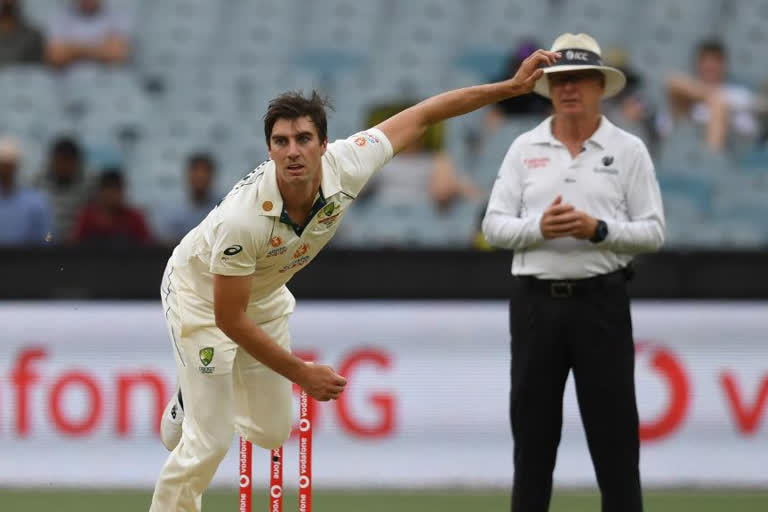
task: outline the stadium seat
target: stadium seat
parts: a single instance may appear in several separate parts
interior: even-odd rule
[[[693,173],[685,172],[676,172],[676,170],[661,169],[657,172],[657,176],[664,201],[671,198],[684,201],[697,208],[698,213],[702,214],[709,209],[713,199],[715,184],[713,180],[705,175],[697,175]]]
[[[481,145],[480,152],[475,160],[468,164],[467,172],[478,185],[485,190],[490,191],[499,171],[502,162],[515,138],[526,131],[533,129],[542,119],[522,117],[521,118],[507,121],[489,137],[481,136],[480,141]]]
[[[627,28],[632,26],[632,11],[629,7],[629,2],[619,1],[606,2],[601,0],[570,0],[560,4],[555,24],[558,28],[557,33],[569,32],[574,33],[587,32],[598,40],[603,48],[625,42]]]
[[[261,118],[269,100],[282,91],[319,89],[330,96],[337,109],[329,114],[329,135],[332,141],[365,128],[370,107],[393,101],[416,101],[449,88],[476,84],[499,76],[507,55],[523,38],[535,36],[544,48],[562,31],[586,31],[596,36],[604,48],[620,45],[629,52],[629,64],[644,74],[645,92],[657,106],[665,103],[661,81],[667,71],[689,69],[692,49],[699,39],[720,34],[728,47],[734,79],[755,87],[767,79],[761,56],[768,39],[768,3],[764,0],[729,2],[718,0],[651,0],[647,2],[583,0],[528,2],[521,0],[395,0],[388,2],[341,0],[308,3],[302,0],[162,0],[108,0],[111,5],[135,21],[134,60],[125,68],[109,70],[96,66],[80,66],[65,74],[54,74],[41,67],[16,67],[0,69],[0,133],[14,133],[26,148],[22,174],[28,178],[39,171],[48,142],[58,134],[71,131],[83,137],[93,158],[105,161],[119,154],[130,173],[129,188],[146,205],[180,195],[180,167],[189,150],[208,149],[220,160],[221,181],[229,185],[266,157]],[[759,148],[730,159],[706,152],[696,127],[683,124],[663,140],[656,162],[668,217],[670,244],[717,246],[726,243],[757,244],[765,235],[761,224],[742,218],[767,214],[760,205],[768,186],[768,155]],[[478,212],[465,205],[443,215],[427,209],[380,210],[375,204],[357,205],[362,219],[340,243],[445,246],[461,245],[476,228]],[[524,118],[509,123],[492,135],[482,136],[482,111],[446,122],[446,149],[465,173],[489,191],[512,139],[542,120]],[[44,28],[61,7],[48,0],[25,0],[24,7],[29,20]],[[383,228],[376,218],[387,214],[403,221]],[[469,138],[480,144],[479,154],[469,152]]]

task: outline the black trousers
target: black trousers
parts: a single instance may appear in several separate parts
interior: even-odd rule
[[[515,512],[547,512],[552,492],[552,475],[561,434],[563,397],[567,376],[573,370],[577,398],[592,460],[601,494],[603,512],[642,512],[642,500],[639,470],[639,425],[634,382],[634,348],[625,274],[621,271],[586,280],[558,283],[526,277],[516,278],[510,307],[511,347],[511,382],[510,415],[514,446],[514,479],[511,508]]]

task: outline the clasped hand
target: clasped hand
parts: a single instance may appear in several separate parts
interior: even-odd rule
[[[582,211],[576,209],[573,205],[562,202],[562,196],[558,195],[548,208],[546,209],[541,218],[540,225],[541,231],[545,239],[552,239],[566,237],[571,237],[586,240],[594,236],[597,225],[597,219]]]

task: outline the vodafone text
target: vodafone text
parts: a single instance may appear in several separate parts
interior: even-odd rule
[[[11,432],[18,437],[29,437],[49,429],[65,437],[86,437],[96,435],[97,431],[110,431],[120,437],[129,437],[134,434],[138,422],[149,422],[149,426],[158,436],[161,414],[173,388],[167,373],[160,369],[146,368],[140,371],[129,368],[121,368],[104,376],[80,367],[57,372],[52,368],[60,368],[50,350],[44,346],[22,345],[3,373],[7,378],[0,379],[0,403],[12,404],[9,416],[0,417],[0,435]],[[341,429],[354,438],[380,438],[393,435],[396,428],[396,396],[392,391],[367,390],[369,409],[364,420],[344,395],[323,410],[333,412]],[[351,351],[335,364],[341,373],[349,378],[352,386],[357,369],[372,367],[381,372],[386,372],[391,366],[391,355],[383,350],[366,348]],[[315,353],[296,352],[306,360],[323,360]],[[310,400],[311,416],[317,422],[319,409]],[[132,413],[141,406],[152,414],[141,416]],[[82,405],[77,407],[69,407],[72,397],[79,399]],[[370,411],[375,413],[371,420]]]
[[[116,370],[105,378],[81,368],[55,372],[50,368],[58,366],[44,346],[22,346],[3,374],[9,376],[0,380],[0,403],[10,404],[9,415],[0,418],[0,433],[25,438],[50,428],[62,436],[85,437],[95,435],[97,430],[111,432],[120,437],[129,437],[134,434],[138,423],[159,433],[159,420],[166,401],[173,388],[163,371],[150,369],[136,371],[129,368]],[[638,356],[642,355],[648,370],[660,381],[667,396],[664,408],[652,415],[641,413],[640,435],[643,441],[665,440],[679,431],[692,413],[695,397],[693,372],[672,349],[640,341],[637,345]],[[737,435],[749,437],[757,434],[768,411],[768,368],[757,381],[742,378],[736,369],[723,367],[709,377],[716,381],[721,393],[715,399],[722,402]],[[360,438],[384,438],[394,435],[397,429],[397,397],[395,392],[370,389],[365,392],[367,410],[364,418],[354,407],[346,392],[339,400],[322,409],[335,415],[337,423],[348,436]],[[355,374],[360,369],[373,369],[385,376],[391,368],[393,357],[387,350],[362,348],[349,352],[335,365],[350,381],[350,387],[355,385]],[[323,422],[315,403],[309,402],[314,423]],[[307,360],[323,360],[317,352],[296,353]],[[79,397],[84,405],[76,408],[68,407],[68,400],[73,396]],[[149,416],[131,414],[138,406],[153,411]]]

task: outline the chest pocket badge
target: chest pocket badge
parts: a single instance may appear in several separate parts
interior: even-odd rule
[[[619,172],[617,168],[610,167],[614,162],[614,157],[609,155],[605,155],[607,156],[603,156],[601,162],[604,165],[601,167],[596,167],[593,169],[595,173],[607,174],[612,175],[618,175]]]
[[[330,202],[322,208],[318,215],[318,226],[323,226],[326,228],[333,226],[339,219],[342,212],[342,208],[340,204],[335,202]]]

